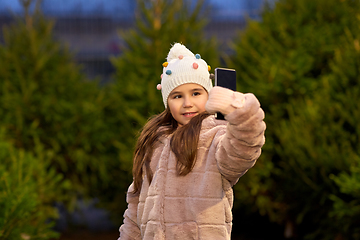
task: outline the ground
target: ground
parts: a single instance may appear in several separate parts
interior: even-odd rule
[[[96,233],[88,231],[80,231],[82,232],[66,233],[62,234],[60,238],[57,240],[117,240],[119,236],[119,235],[118,231],[110,232]],[[265,238],[260,237],[251,238],[244,236],[234,236],[233,235],[232,240],[258,240],[267,239]]]
[[[59,239],[60,240],[117,240],[118,236],[119,238],[119,233],[118,231],[110,232],[106,232],[96,233],[88,231],[82,231],[78,232],[68,233],[63,233]]]

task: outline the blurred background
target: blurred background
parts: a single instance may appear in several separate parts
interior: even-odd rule
[[[238,91],[255,93],[261,103],[266,115],[266,143],[257,164],[234,186],[233,230],[232,239],[252,240],[273,238],[278,239],[360,239],[360,128],[357,121],[360,117],[360,80],[360,1],[352,0],[110,0],[0,0],[0,239],[116,239],[126,205],[126,191],[131,181],[132,155],[138,132],[150,116],[163,112],[162,96],[156,89],[165,59],[172,43],[179,42],[185,44],[190,50],[201,55],[213,69],[223,67],[236,69]]]
[[[98,76],[105,82],[110,79],[111,74],[115,71],[109,60],[109,56],[120,55],[126,44],[122,38],[118,33],[119,30],[127,30],[133,28],[135,24],[136,1],[132,0],[110,0],[106,1],[102,0],[44,0],[40,2],[40,7],[45,16],[56,21],[53,33],[57,40],[68,45],[70,49],[75,55],[76,61],[84,65],[86,74],[91,78]],[[212,9],[204,17],[209,22],[205,27],[205,37],[209,37],[216,36],[221,42],[222,52],[231,51],[227,43],[234,37],[237,29],[242,29],[246,23],[246,18],[258,19],[264,2],[264,0],[239,0],[241,1],[227,0],[223,1],[217,0],[209,0],[204,2],[204,8],[208,7]],[[21,14],[24,10],[19,0],[2,0],[0,3],[1,25],[6,24],[13,20],[13,16]],[[195,6],[196,1],[190,4]]]

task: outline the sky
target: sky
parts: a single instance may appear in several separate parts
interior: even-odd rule
[[[73,12],[77,14],[103,14],[120,17],[118,16],[128,17],[133,15],[133,10],[135,6],[135,0],[43,0],[42,5],[42,10],[46,13],[54,15],[61,15],[68,14]],[[265,0],[207,0],[207,2],[213,6],[216,11],[216,17],[220,18],[224,17],[229,18],[241,18],[250,13],[256,12]],[[18,12],[22,10],[19,0],[0,0],[0,14],[3,14],[11,12]]]

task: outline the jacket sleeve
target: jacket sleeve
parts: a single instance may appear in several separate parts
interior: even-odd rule
[[[133,184],[131,184],[128,190],[127,194],[127,198],[126,200],[128,204],[128,208],[126,210],[124,214],[124,219],[123,223],[120,227],[119,232],[120,230],[120,236],[117,240],[141,240],[141,233],[139,228],[137,224],[137,209],[139,201],[139,194],[134,194],[132,193],[133,189]]]
[[[220,112],[224,114],[225,118],[228,122],[225,135],[221,136],[217,148],[215,156],[218,164],[218,167],[222,175],[233,185],[237,182],[240,177],[245,174],[247,170],[253,166],[261,153],[261,148],[265,142],[264,132],[266,128],[264,120],[264,113],[257,98],[252,94],[244,94],[219,87],[214,87],[209,94],[209,99],[206,105],[206,110],[211,113]]]

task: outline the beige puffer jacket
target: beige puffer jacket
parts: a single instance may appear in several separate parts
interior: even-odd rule
[[[124,214],[124,222],[120,229],[120,240],[136,239],[175,240],[186,240],[195,239],[218,240],[231,239],[233,194],[232,187],[247,170],[253,166],[261,153],[261,148],[265,141],[264,133],[265,129],[264,114],[257,99],[251,94],[243,94],[231,92],[225,97],[217,98],[223,94],[224,90],[215,88],[214,92],[220,90],[221,94],[209,95],[209,100],[206,106],[207,112],[215,112],[221,109],[227,109],[225,112],[227,121],[217,120],[212,115],[203,121],[201,129],[196,162],[193,170],[185,176],[178,176],[176,170],[176,159],[169,146],[170,138],[162,138],[152,155],[151,168],[153,172],[153,179],[150,186],[145,176],[140,194],[132,194],[133,187],[131,184],[127,195],[128,208]]]

